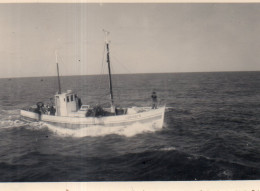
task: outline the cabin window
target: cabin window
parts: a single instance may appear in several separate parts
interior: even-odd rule
[[[73,101],[73,95],[71,95],[71,101]]]
[[[69,96],[67,96],[67,102],[69,102]]]

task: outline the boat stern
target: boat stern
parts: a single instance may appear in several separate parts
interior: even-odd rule
[[[40,119],[40,115],[37,113],[25,110],[20,110],[20,119],[23,121],[27,121],[25,122],[32,121],[39,121]]]

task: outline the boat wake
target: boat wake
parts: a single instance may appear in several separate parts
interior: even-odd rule
[[[162,128],[158,125],[148,124],[135,123],[135,124],[127,126],[113,127],[95,126],[83,128],[74,129],[70,129],[58,126],[48,124],[44,124],[48,127],[48,129],[56,134],[56,135],[66,137],[79,137],[77,138],[84,137],[93,137],[104,136],[114,134],[122,136],[131,137],[141,133],[154,132],[159,130]]]
[[[24,126],[27,124],[19,120],[1,120],[0,123],[0,128],[2,129],[11,128]]]
[[[22,121],[20,120],[19,111],[20,110],[1,110],[0,113],[0,128],[3,129],[15,127],[19,127],[25,125],[27,125]]]
[[[58,136],[67,137],[93,137],[104,136],[114,134],[122,136],[131,137],[136,135],[139,134],[150,132],[154,132],[160,130],[161,128],[160,126],[155,124],[149,123],[143,124],[139,123],[135,123],[131,125],[125,126],[110,127],[98,126],[98,125],[90,127],[74,129],[71,129],[59,126],[49,124],[41,121],[41,122],[28,122],[21,120],[20,119],[19,110],[15,110],[3,111],[3,109],[0,113],[1,120],[0,121],[0,129],[15,128],[20,127],[24,127],[29,130],[30,129],[34,129],[32,130],[38,129],[47,128],[52,132]]]
[[[0,113],[0,129],[8,129],[13,128],[24,127],[27,129],[41,129],[42,127],[46,127],[45,123],[41,122],[32,122],[28,121],[20,120],[20,117],[19,110],[1,110]]]

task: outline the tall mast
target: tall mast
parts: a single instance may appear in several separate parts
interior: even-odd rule
[[[60,82],[59,69],[58,60],[57,51],[55,51],[56,58],[57,72],[58,82],[58,86],[59,90],[58,88],[58,94],[61,94],[61,87]]]
[[[109,32],[105,30],[103,30],[105,34],[105,40],[107,52],[107,61],[108,65],[109,79],[110,94],[111,100],[111,108],[113,113],[114,111],[114,105],[113,92],[112,85],[111,70],[110,65],[109,46],[109,42],[107,36],[108,38]]]

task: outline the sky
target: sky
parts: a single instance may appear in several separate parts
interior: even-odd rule
[[[57,51],[61,76],[74,75],[89,75],[102,73],[102,67],[104,52],[104,34],[102,30],[105,29],[109,31],[111,61],[113,73],[146,73],[191,72],[238,71],[260,71],[260,65],[260,8],[260,4],[236,4],[210,3],[206,4],[200,3],[93,3],[74,4],[36,3],[6,4],[2,3],[0,7],[0,78],[46,76],[52,76],[56,75],[55,51]]]

